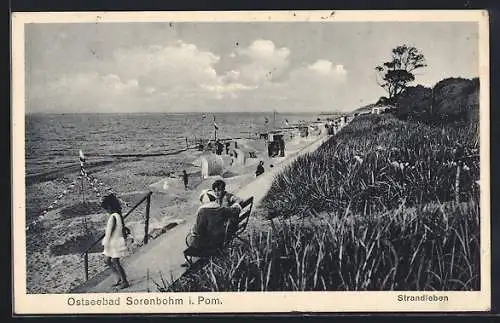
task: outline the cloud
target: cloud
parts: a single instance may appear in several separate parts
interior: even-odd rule
[[[221,84],[226,81],[216,73],[215,66],[221,58],[209,51],[200,50],[196,45],[179,41],[163,46],[140,46],[116,49],[108,59],[99,61],[93,65],[85,64],[80,70],[52,75],[36,69],[31,73],[29,100],[31,110],[52,109],[67,109],[71,107],[80,111],[100,111],[102,107],[116,105],[113,110],[120,111],[139,110],[143,105],[141,101],[159,107],[169,103],[174,105],[178,102],[185,102],[185,98],[191,98],[199,93],[201,99],[208,100],[213,96],[207,93],[206,87]],[[230,73],[225,76],[228,81],[237,79],[237,73]],[[89,67],[94,68],[89,72]]]
[[[234,82],[240,79],[241,72],[239,71],[232,70],[228,72],[223,76],[221,77],[220,81],[225,83],[228,82]]]
[[[287,47],[277,48],[271,40],[256,39],[248,47],[239,49],[235,52],[230,53],[228,57],[235,58],[234,67],[223,75],[216,77],[209,82],[203,84],[202,88],[213,94],[215,99],[220,100],[226,97],[234,99],[239,97],[239,92],[255,90],[265,83],[272,80],[276,76],[281,75],[288,66],[289,62],[290,51]]]
[[[289,49],[285,47],[277,49],[275,45],[272,41],[268,40],[259,39],[254,41],[248,48],[241,49],[239,53],[249,57],[255,61],[281,62],[287,58],[290,53]]]
[[[283,110],[300,112],[306,109],[329,111],[342,109],[346,103],[346,87],[347,71],[342,64],[336,64],[327,60],[318,60],[313,63],[295,69],[290,72],[287,78],[280,82],[271,82],[264,84],[260,87],[258,92],[249,93],[245,94],[248,100],[252,100],[262,102],[264,106],[269,106],[278,107]]]
[[[236,92],[243,91],[253,90],[257,88],[256,86],[250,86],[239,83],[227,83],[229,84],[208,85],[204,85],[203,88],[210,92],[219,93],[219,94],[228,93],[232,93]]]
[[[112,67],[115,70],[124,71],[120,73],[126,78],[134,78],[140,80],[142,84],[164,88],[181,85],[188,86],[199,86],[200,84],[213,83],[217,78],[217,73],[214,66],[219,62],[220,57],[211,52],[198,49],[196,45],[184,43],[183,41],[178,41],[171,45],[162,46],[137,47],[128,49],[120,49],[115,51]]]
[[[347,79],[347,71],[342,64],[334,64],[333,62],[326,60],[318,60],[304,67],[300,67],[290,72],[289,82],[291,86],[299,88],[305,88],[312,91],[320,92],[322,91],[331,92],[342,85]]]
[[[146,93],[148,94],[152,94],[156,92],[156,89],[153,87],[147,87],[145,90]]]
[[[212,93],[215,99],[220,100],[227,98],[234,99],[239,97],[239,93],[244,91],[247,92],[256,90],[265,83],[272,80],[276,76],[282,74],[289,64],[288,58],[290,54],[290,50],[287,47],[277,48],[271,40],[256,39],[248,47],[239,49],[235,52],[231,52],[228,56],[233,59],[233,68],[222,75],[217,76],[212,83],[206,83],[201,86],[208,93]]]
[[[339,64],[335,65],[330,61],[326,60],[317,60],[316,62],[308,66],[308,69],[316,72],[322,75],[333,77],[341,79],[342,78],[346,75],[347,71],[345,70],[343,65]]]
[[[215,53],[182,41],[177,41],[160,46],[117,47],[107,57],[93,63],[80,65],[71,72],[48,73],[41,69],[34,69],[30,75],[29,99],[28,111],[35,112],[39,110],[91,112],[132,112],[144,110],[149,111],[208,111],[213,107],[233,109],[244,111],[260,110],[275,107],[284,111],[302,111],[306,108],[323,109],[342,103],[338,100],[345,89],[344,84],[348,73],[342,64],[323,59],[316,60],[290,70],[290,50],[285,47],[278,48],[271,40],[256,39],[248,47],[237,50],[226,70],[222,71],[219,65],[222,55],[230,55],[230,53]]]
[[[247,48],[238,49],[237,54],[247,60],[237,69],[240,73],[240,79],[247,83],[256,84],[260,84],[270,80],[282,74],[284,70],[288,67],[289,63],[290,50],[286,47],[276,48],[275,43],[269,40],[257,39],[250,44]]]
[[[127,107],[133,108],[134,103],[138,103],[136,99],[142,95],[138,80],[132,79],[124,81],[118,76],[114,74],[101,75],[96,72],[81,73],[68,75],[61,75],[55,80],[43,86],[37,86],[31,89],[29,100],[30,104],[29,107],[36,111],[42,107],[46,110],[73,110],[81,112],[89,112],[102,111],[102,109],[113,110],[118,111],[123,110],[127,111]]]

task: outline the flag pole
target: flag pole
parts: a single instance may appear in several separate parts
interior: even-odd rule
[[[276,111],[277,110],[273,109],[273,131],[275,131],[275,125],[276,115]]]
[[[81,185],[82,201],[84,205],[85,203],[85,197],[84,186],[85,168],[85,157],[83,152],[80,148],[79,153],[80,166],[81,180]]]
[[[82,150],[80,148],[79,153],[80,167],[81,181],[81,185],[82,205],[84,206],[86,205],[85,196],[85,190],[84,183],[87,175],[85,169],[85,165],[86,159],[85,161],[85,156]],[[84,215],[82,220],[83,224],[84,234],[86,237],[89,233],[89,230],[87,221],[86,220],[87,216],[85,215]]]
[[[215,120],[216,122],[216,118],[217,117],[213,116],[214,126],[214,139],[216,142],[217,138],[217,126]]]

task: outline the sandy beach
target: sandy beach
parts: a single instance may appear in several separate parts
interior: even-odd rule
[[[152,191],[149,230],[149,235],[154,239],[178,223],[184,222],[187,217],[193,216],[199,205],[198,195],[204,189],[209,188],[216,178],[223,178],[227,184],[227,190],[234,192],[255,179],[255,168],[259,161],[263,160],[266,169],[283,161],[287,157],[268,158],[265,141],[261,140],[238,140],[239,146],[254,149],[257,153],[257,158],[248,158],[244,165],[225,165],[222,175],[202,179],[199,167],[193,165],[203,152],[188,150],[175,156],[161,156],[120,158],[106,164],[94,164],[89,160],[88,173],[105,186],[109,185],[124,203],[124,214],[150,191]],[[67,194],[59,206],[49,211],[42,222],[27,235],[27,293],[58,293],[65,292],[84,282],[84,272],[83,259],[80,255],[84,248],[103,233],[107,217],[99,207],[100,197],[96,195],[89,183],[84,181],[85,203],[82,207],[82,192],[80,180],[75,180],[79,174],[69,171],[54,179],[27,185],[27,205],[30,206],[27,219],[33,218],[36,208],[42,208],[46,201],[60,193],[61,189],[75,183],[71,194]],[[126,218],[126,224],[132,232],[128,245],[131,254],[141,246],[144,236],[145,202]],[[105,269],[99,244],[89,255],[89,278]],[[306,139],[294,134],[287,138],[287,155],[292,154],[317,138],[310,136]],[[185,191],[180,174],[184,168],[190,175],[189,188]]]

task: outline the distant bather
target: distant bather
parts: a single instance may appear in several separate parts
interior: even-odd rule
[[[264,168],[263,166],[264,162],[262,161],[260,161],[258,165],[255,173],[256,177],[257,177],[264,173]]]

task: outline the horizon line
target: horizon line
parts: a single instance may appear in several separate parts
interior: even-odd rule
[[[250,112],[246,111],[233,111],[235,112],[227,111],[198,112],[192,111],[187,112],[177,111],[144,111],[122,112],[52,112],[48,111],[48,112],[37,111],[35,112],[25,112],[24,115],[45,114],[49,114],[66,115],[64,114],[73,115],[104,114],[102,115],[109,114],[249,114],[264,113],[273,114],[273,112],[267,111],[254,111]],[[355,109],[348,111],[305,111],[301,112],[283,111],[282,112],[276,111],[277,114],[337,114],[348,113],[352,112],[357,109]]]

